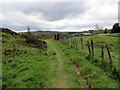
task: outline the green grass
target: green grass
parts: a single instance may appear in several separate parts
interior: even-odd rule
[[[59,85],[59,77],[61,74],[61,72],[69,77],[68,78],[66,81],[67,85],[70,87],[76,88],[80,88],[81,87],[79,78],[75,71],[69,63],[70,62],[63,57],[60,58],[64,61],[64,69],[66,70],[60,70],[59,63],[57,60],[56,52],[54,50],[53,51],[49,45],[48,46],[48,50],[40,50],[42,49],[32,47],[28,44],[26,44],[25,39],[18,36],[14,36],[9,34],[3,33],[2,32],[3,36],[3,49],[2,47],[3,53],[3,61],[2,59],[3,65],[2,63],[3,70],[2,75],[3,79],[3,83],[2,84],[3,88],[46,88],[57,87],[56,82],[58,82],[58,87]],[[60,50],[60,48],[55,46],[56,42],[52,42],[51,45],[54,45],[56,49],[59,50]],[[54,83],[54,87],[53,85]]]
[[[86,60],[98,67],[99,67],[105,71],[106,73],[106,70],[109,74],[109,76],[114,77],[112,78],[118,79],[119,75],[119,69],[120,71],[119,64],[119,59],[120,57],[117,56],[120,55],[120,54],[119,50],[118,52],[120,44],[119,42],[120,34],[118,33],[114,34],[103,34],[92,36],[82,37],[78,37],[76,38],[78,46],[77,48],[80,54],[80,55],[84,56]],[[111,66],[108,63],[109,59],[107,50],[108,49],[104,48],[104,54],[105,55],[104,60],[102,60],[101,55],[101,46],[104,45],[104,47],[106,43],[107,43],[110,50],[110,51],[112,58],[112,62],[113,62]],[[94,45],[94,57],[90,57],[89,55],[88,48],[86,44],[87,44],[87,41],[91,41],[91,39],[93,39]],[[84,48],[82,51],[81,43],[80,39],[83,38]],[[69,42],[71,41],[70,39]]]
[[[100,34],[102,35],[97,35],[93,36],[83,37],[77,38],[78,45],[80,45],[78,47],[81,51],[81,47],[80,38],[83,38],[84,45],[85,43],[86,45],[86,42],[91,40],[92,38],[94,42],[95,56],[95,57],[101,59],[101,45],[105,45],[105,43],[107,43],[110,50],[111,56],[112,56],[113,64],[116,68],[120,68],[118,66],[119,61],[118,63],[118,59],[117,55],[120,54],[119,52],[118,54],[118,49],[120,45],[119,40],[120,34]],[[107,51],[105,47],[104,49],[105,53],[105,61],[107,62],[109,58],[108,57]],[[84,46],[84,50],[82,51],[88,54],[87,46],[85,45]]]
[[[60,46],[60,44],[62,42],[56,42],[59,43],[59,45],[64,52],[66,57],[70,57],[69,58],[70,61],[72,58],[73,64],[78,64],[80,67],[80,72],[82,76],[86,79],[92,88],[118,88],[118,80],[115,80],[113,79],[108,75],[107,74],[104,70],[91,63],[87,60],[86,60],[85,56],[83,52],[81,52],[81,50],[73,48],[72,48],[68,45],[63,44],[63,46]]]
[[[49,41],[48,44],[48,53],[50,53],[49,59],[50,71],[49,69],[47,76],[48,74],[49,79],[46,86],[48,88],[52,88],[50,87],[55,88],[56,86],[56,88],[60,87],[61,82],[59,82],[62,76],[64,77],[65,75],[67,78],[65,81],[67,82],[63,82],[68,86],[66,87],[73,88],[80,88],[82,87],[79,78],[78,80],[79,76],[73,67],[72,65],[71,67],[71,62],[65,57],[63,51],[62,53],[61,47],[56,46],[56,41],[52,40],[46,40]],[[61,54],[60,59],[63,62],[62,66],[59,65],[60,63],[59,59],[58,61],[58,56],[56,55],[57,53],[52,49],[54,48],[58,51],[59,51],[60,56]]]
[[[47,76],[46,76],[49,65],[48,67],[48,55],[46,51],[38,48],[30,47],[27,43],[26,45],[25,39],[18,36],[14,36],[9,34],[3,33],[2,32],[3,38],[3,58],[2,62],[3,62],[2,68],[3,72],[2,73],[3,81],[2,86],[3,84],[3,88],[21,88],[43,88],[45,85],[47,80]]]
[[[62,81],[59,78],[65,75],[67,78],[65,81],[65,83],[68,87],[73,88],[84,88],[83,83],[84,78],[88,84],[93,88],[119,88],[118,83],[120,82],[118,79],[112,78],[114,77],[113,72],[115,67],[118,71],[119,70],[118,63],[114,63],[118,61],[118,57],[115,56],[119,54],[118,52],[118,47],[120,43],[118,42],[119,34],[105,34],[86,37],[82,37],[84,42],[85,45],[87,41],[93,39],[94,41],[95,50],[95,54],[94,58],[88,56],[88,52],[87,47],[88,46],[84,45],[84,50],[81,50],[80,39],[81,37],[77,37],[78,47],[76,48],[71,48],[70,44],[67,43],[67,41],[62,41],[50,40],[46,40],[48,43],[48,49],[44,50],[40,49],[41,48],[36,48],[31,45],[27,44],[25,41],[25,39],[18,36],[10,35],[11,34],[2,33],[3,38],[2,39],[2,46],[3,44],[2,53],[3,57],[2,62],[2,67],[3,71],[2,73],[3,81],[2,86],[3,84],[3,88],[53,88],[58,86],[59,87],[60,82],[58,81]],[[107,64],[108,59],[107,52],[106,50],[105,53],[105,58],[104,62],[102,62],[101,57],[101,45],[106,43],[108,43],[111,52],[113,63],[113,65],[111,66]],[[79,74],[73,66],[73,65],[77,65],[76,64],[80,67]],[[60,60],[62,60],[62,64],[60,67]]]
[[[30,55],[25,54],[27,55],[23,55],[20,57],[21,56],[17,56],[13,58],[9,58],[8,62],[5,63],[7,64],[3,64],[3,88],[4,86],[9,87],[18,87],[21,88],[19,87],[29,88],[27,87],[32,88],[30,87],[35,88],[44,87],[45,85],[44,86],[46,79],[46,77],[45,76],[48,68],[46,67],[48,67],[46,61],[47,63],[47,57],[43,54],[41,54],[38,50],[38,52],[36,51],[34,52],[28,54]]]

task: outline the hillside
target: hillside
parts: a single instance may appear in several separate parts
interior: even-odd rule
[[[34,46],[27,43],[26,44],[26,39],[21,37],[22,36],[14,35],[2,32],[2,50],[3,52],[2,57],[3,57],[2,61],[3,73],[2,72],[3,80],[3,88],[10,87],[42,87],[44,86],[46,77],[44,77],[46,72],[47,72],[47,68],[46,67],[48,58],[45,50],[43,50],[39,48],[35,48]],[[38,71],[39,69],[39,73]],[[31,83],[28,83],[29,82]]]
[[[85,33],[89,33],[93,35],[101,34],[110,33],[111,29],[106,29],[108,30],[92,30],[79,32],[61,32],[57,31],[59,32],[55,31],[41,31],[43,30],[35,31],[31,31],[31,33],[39,37],[40,38],[45,39],[52,38],[53,39],[55,34],[69,34],[73,36],[80,36]],[[25,33],[27,32],[21,32],[21,34]]]
[[[2,35],[2,58],[3,56],[2,63],[3,72],[2,74],[3,78],[3,82],[2,84],[3,88],[119,88],[118,84],[120,81],[118,77],[119,77],[119,69],[118,65],[119,61],[118,62],[119,56],[118,47],[120,44],[118,42],[120,35],[120,34],[104,34],[91,36],[75,37],[63,40],[45,39],[44,40],[47,44],[47,47],[42,48],[38,47],[35,46],[38,44],[28,43],[26,41],[27,39],[23,36],[24,34],[17,35],[13,35],[8,33],[2,32],[0,32]],[[109,59],[106,48],[105,50],[105,56],[103,61],[101,58],[101,45],[107,43],[112,57],[112,64],[108,63]],[[95,52],[94,53],[94,57],[89,56],[88,48],[86,42],[91,40],[92,39],[93,39]],[[82,49],[81,40],[82,37],[83,41],[84,49]],[[41,38],[38,38],[38,40],[42,40]],[[35,37],[37,36],[32,35]]]

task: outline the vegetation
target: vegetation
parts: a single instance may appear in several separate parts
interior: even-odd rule
[[[106,27],[104,32],[105,34],[109,32],[108,31]]]
[[[118,60],[120,57],[118,50],[118,45],[119,47],[120,43],[118,42],[120,35],[119,33],[111,34],[102,34],[90,36],[75,37],[67,39],[62,40],[46,39],[42,39],[35,34],[31,33],[30,31],[31,34],[26,33],[18,34],[13,34],[2,32],[0,32],[2,35],[2,57],[3,57],[2,61],[2,65],[3,73],[2,71],[3,82],[2,84],[3,88],[118,88],[120,83],[119,76],[120,69],[118,65],[119,61]],[[88,48],[87,41],[91,42],[91,38],[93,40],[94,48],[94,54],[92,57],[88,51]],[[105,44],[107,43],[112,59],[112,64],[108,63],[109,59],[108,54]],[[103,44],[104,48],[104,59],[102,59],[101,52],[101,48]],[[83,44],[82,46],[81,38],[82,38]],[[53,32],[52,35],[54,35]]]
[[[31,46],[31,45],[26,43],[26,39],[19,36],[9,34],[5,33],[2,33],[3,52],[3,61],[2,59],[3,65],[2,64],[3,68],[3,88],[14,87],[21,88],[19,87],[26,88],[37,88],[44,87],[45,85],[46,78],[45,75],[47,72],[48,67],[47,65],[48,59],[46,51],[43,50],[38,48],[32,47]]]
[[[97,65],[93,64],[93,62],[87,59],[86,61],[86,56],[85,58],[86,54],[82,52],[80,51],[82,50],[71,48],[69,45],[69,48],[67,44],[65,48],[65,45],[63,50],[66,54],[65,53],[66,57],[69,57],[69,60],[72,60],[72,64],[77,64],[78,66],[79,68],[80,66],[80,73],[87,81],[90,85],[90,87],[95,88],[113,88],[118,87],[118,81],[111,78],[106,71],[110,69],[109,68],[106,70],[105,71],[102,67],[101,69],[98,65],[99,64],[98,60],[97,63],[94,59],[94,61],[96,64]]]
[[[120,72],[119,69],[120,71],[119,65],[119,61],[118,61],[120,57],[119,56],[118,48],[120,45],[120,43],[118,43],[119,39],[119,36],[120,34],[106,34],[108,35],[102,34],[104,35],[98,35],[86,37],[82,37],[84,42],[84,50],[82,50],[82,47],[80,42],[80,38],[77,38],[78,47],[77,49],[85,53],[82,55],[84,56],[86,60],[90,62],[90,63],[95,65],[95,66],[99,67],[103,70],[105,71],[103,72],[107,72],[107,75],[116,80],[118,80],[120,75],[119,72]],[[101,57],[101,46],[104,45],[106,44],[104,43],[108,43],[110,50],[112,58],[112,62],[113,62],[110,66],[108,63],[109,59],[108,56],[106,48],[104,52],[105,54],[105,56],[104,61]],[[94,57],[89,56],[88,47],[86,46],[86,42],[91,40],[92,38],[94,41],[94,48],[95,50],[94,55],[95,53]]]
[[[113,30],[112,28],[111,33],[119,33],[120,32],[120,28],[119,23],[115,23],[113,26]]]
[[[77,38],[78,45],[78,49],[82,51],[83,52],[84,52],[86,59],[87,60],[96,66],[101,68],[106,72],[111,73],[110,76],[114,78],[118,79],[119,75],[119,69],[120,69],[118,65],[119,63],[118,58],[119,60],[119,57],[118,48],[120,44],[118,43],[119,37],[120,34],[104,34],[102,35],[98,35],[86,37],[82,37],[84,42],[84,49],[82,50],[80,39],[81,38]],[[108,64],[109,60],[107,49],[104,47],[104,59],[102,59],[101,53],[102,55],[101,48],[103,44],[105,47],[106,42],[107,43],[110,50],[110,51],[112,58],[112,62],[114,62],[110,65]],[[86,42],[91,40],[91,38],[94,42],[94,57],[89,56],[88,48],[86,44]]]

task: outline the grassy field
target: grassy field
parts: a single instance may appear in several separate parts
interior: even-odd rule
[[[78,67],[79,67],[80,71],[79,69],[80,73],[80,76],[84,77],[84,78],[87,82],[88,84],[89,82],[90,87],[95,88],[113,88],[118,87],[118,85],[119,81],[112,78],[102,69],[97,66],[93,64],[89,61],[88,62],[84,56],[84,52],[83,54],[80,50],[73,48],[70,47],[70,46],[63,44],[63,47],[62,45],[60,46],[60,42],[58,42],[60,47],[62,48],[62,52],[63,51],[65,55],[64,56],[68,58],[69,61],[71,61],[71,65],[74,64]]]
[[[44,39],[47,43],[48,48],[43,50],[43,49],[38,48],[31,45],[27,44],[25,38],[23,38],[19,36],[3,33],[2,34],[2,57],[3,55],[2,61],[2,65],[3,73],[2,71],[3,82],[2,84],[3,88],[118,88],[119,86],[120,81],[118,77],[119,77],[119,71],[120,69],[118,65],[120,56],[119,58],[120,53],[118,51],[118,47],[120,44],[119,39],[120,35],[118,34],[104,34],[92,36],[82,37],[76,37],[77,47],[71,47],[71,39],[68,40],[58,41],[51,39]],[[112,61],[113,61],[112,65],[108,65],[108,55],[106,49],[105,50],[105,57],[104,61],[102,61],[101,56],[101,45],[107,43],[108,43],[108,47],[110,48],[110,52],[112,56]],[[86,47],[86,42],[91,40],[92,38],[94,42],[95,55],[94,57],[90,57],[89,55],[87,45]],[[82,49],[80,39],[83,38],[84,47],[83,51]]]
[[[120,61],[119,63],[120,54],[119,50],[120,44],[119,37],[120,39],[120,34],[102,34],[98,35],[85,37],[76,38],[78,46],[78,49],[86,54],[86,59],[90,59],[88,56],[88,48],[86,44],[88,40],[89,42],[92,38],[93,39],[94,45],[94,58],[91,58],[91,63],[95,63],[96,66],[97,64],[97,62],[102,64],[101,62],[104,61],[102,62],[107,63],[109,60],[107,49],[105,47],[106,42],[108,45],[109,50],[110,48],[110,52],[112,59],[112,66],[118,70],[120,69],[119,66]],[[102,60],[101,55],[101,46],[104,45],[104,60]],[[80,39],[83,38],[84,48],[83,50],[82,50]]]
[[[119,40],[120,34],[99,34],[101,35],[89,36],[85,37],[80,37],[76,38],[77,45],[76,49],[78,49],[83,55],[85,59],[96,66],[101,68],[102,69],[106,72],[107,72],[110,77],[117,79],[120,79],[118,78],[119,76],[119,69],[120,71],[119,65],[120,61],[119,63],[120,55],[119,48],[120,44]],[[87,41],[91,41],[92,38],[94,45],[94,57],[89,56],[88,48],[87,43]],[[105,46],[107,42],[108,46],[109,50],[110,48],[110,52],[112,59],[112,63],[110,66],[108,63],[109,59],[108,54],[106,47]],[[104,45],[104,61],[101,56],[102,56],[101,53],[102,53],[101,50],[101,46]],[[84,49],[82,49],[81,40],[81,38],[83,39],[83,43]],[[69,40],[69,44],[67,40],[67,44],[71,46],[71,41],[72,40]]]
[[[14,36],[9,34],[3,33],[2,32],[3,40],[3,61],[2,59],[3,66],[2,64],[3,70],[2,74],[3,78],[3,88],[10,87],[14,87],[21,88],[19,87],[28,88],[38,88],[43,87],[45,86],[45,82],[47,78],[45,77],[47,72],[48,66],[49,68],[47,61],[48,63],[48,57],[46,51],[44,51],[38,48],[30,47],[29,46],[26,42],[25,44],[25,39],[18,36]]]

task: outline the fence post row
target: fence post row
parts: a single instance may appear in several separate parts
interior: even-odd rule
[[[93,39],[91,39],[91,43],[90,44],[88,40],[87,42],[88,50],[90,57],[91,55],[94,56],[94,46]],[[109,59],[108,63],[111,64],[112,64],[112,59],[109,48],[108,49],[108,44],[106,43],[105,47],[106,47],[108,54]],[[78,47],[76,39],[77,38],[73,39],[73,37],[71,37],[71,47],[76,47],[77,48]],[[101,57],[103,61],[104,59],[104,45],[102,45],[101,48]],[[82,51],[84,49],[83,44],[83,39],[81,37],[81,41]]]

